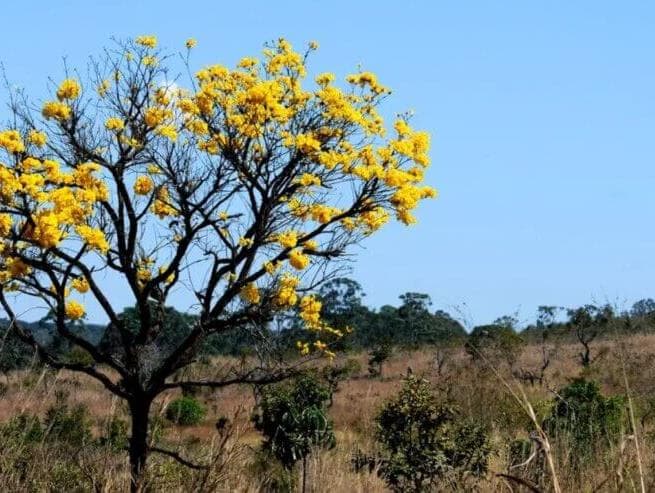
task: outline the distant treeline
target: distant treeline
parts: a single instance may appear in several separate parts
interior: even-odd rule
[[[346,329],[344,337],[329,341],[338,351],[353,351],[370,350],[382,346],[413,348],[428,346],[466,346],[470,353],[486,341],[516,344],[542,342],[546,340],[580,342],[586,349],[593,340],[614,334],[655,331],[655,301],[651,299],[639,300],[627,311],[619,311],[609,305],[587,305],[575,308],[540,306],[537,311],[536,322],[522,328],[517,317],[511,315],[500,317],[491,324],[473,327],[469,334],[460,321],[443,310],[432,311],[432,302],[428,294],[409,292],[399,295],[399,306],[386,305],[377,310],[364,304],[365,295],[359,283],[349,278],[337,278],[325,284],[316,292],[322,303],[322,319],[332,327]],[[297,312],[292,310],[263,323],[245,327],[241,330],[212,336],[201,349],[200,356],[226,355],[241,356],[251,354],[257,348],[282,352],[295,352],[297,340],[307,340],[308,334]],[[37,363],[33,350],[17,337],[6,320],[0,322],[0,373]],[[163,328],[158,334],[155,345],[159,351],[152,357],[162,357],[183,338],[187,335],[195,317],[168,307],[165,311]],[[38,322],[22,323],[42,344],[46,344],[50,350],[73,360],[87,360],[88,356],[81,348],[73,347],[65,340],[57,335],[50,317],[46,317]],[[89,341],[113,352],[116,359],[123,356],[117,330],[113,327],[77,321],[71,329]],[[124,322],[135,334],[138,330],[138,318],[134,308],[127,308],[120,314]]]

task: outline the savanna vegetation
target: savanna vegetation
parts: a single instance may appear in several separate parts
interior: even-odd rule
[[[5,313],[0,341],[0,434],[3,439],[0,476],[5,491],[590,491],[645,490],[654,489],[655,341],[655,302],[644,299],[625,312],[605,303],[568,308],[541,306],[532,325],[506,315],[487,325],[473,326],[456,311],[435,310],[428,294],[402,293],[396,306],[369,307],[360,283],[345,276],[351,250],[391,220],[413,225],[416,206],[437,193],[423,181],[429,162],[429,135],[410,126],[411,114],[400,114],[387,129],[379,110],[391,93],[372,72],[358,71],[338,85],[334,74],[324,72],[307,82],[308,64],[316,43],[299,53],[284,39],[266,46],[261,59],[243,58],[233,70],[218,64],[199,69],[187,82],[174,69],[176,57],[160,50],[153,35],[115,43],[91,63],[84,75],[70,69],[45,103],[36,105],[24,92],[9,90],[10,123],[0,134],[0,303]],[[87,323],[88,305],[110,322],[104,325]],[[195,41],[189,39],[180,60],[186,72]],[[128,293],[133,305],[117,305],[114,293]],[[40,320],[22,320],[25,303]]]

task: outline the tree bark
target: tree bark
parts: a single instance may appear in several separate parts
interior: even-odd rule
[[[133,493],[139,493],[143,490],[145,469],[148,456],[148,441],[149,415],[152,399],[145,396],[139,395],[131,399],[129,403],[131,418],[131,436],[129,442],[129,454],[131,477],[130,491]]]

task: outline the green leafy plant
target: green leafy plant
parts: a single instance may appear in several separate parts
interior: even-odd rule
[[[263,448],[271,452],[288,471],[293,467],[295,463],[309,455],[313,447],[334,447],[335,439],[332,423],[327,414],[326,405],[330,397],[329,389],[311,375],[303,375],[294,381],[273,386],[265,389],[253,419],[255,426],[264,436]]]
[[[617,440],[621,432],[625,417],[625,401],[623,397],[617,396],[607,397],[603,396],[597,383],[580,378],[576,378],[568,385],[559,391],[551,411],[544,421],[543,427],[548,434],[560,440],[566,440],[572,451],[571,456],[572,465],[580,465],[595,456],[595,452],[603,445],[609,445]]]
[[[456,409],[442,403],[432,391],[428,381],[411,376],[406,379],[400,393],[385,404],[376,418],[377,431],[376,438],[386,454],[380,461],[380,472],[392,491],[399,492],[411,491],[418,492],[436,488],[442,480],[448,477],[481,476],[486,473],[491,446],[485,428],[459,419]]]
[[[392,345],[388,342],[383,342],[373,348],[369,355],[368,368],[369,374],[372,376],[382,376],[383,372],[383,364],[391,357],[393,350]]]
[[[166,409],[166,415],[167,419],[178,425],[187,426],[195,425],[201,422],[206,413],[204,406],[194,398],[190,396],[183,396],[183,397],[173,400]]]
[[[62,442],[77,447],[90,443],[92,435],[91,426],[92,425],[89,410],[85,405],[81,404],[71,407],[65,402],[58,399],[56,404],[46,411],[46,415],[43,421],[43,428],[46,440]]]

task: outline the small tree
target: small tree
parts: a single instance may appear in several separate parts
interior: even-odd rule
[[[539,306],[538,310],[536,327],[529,330],[537,339],[539,344],[540,360],[538,364],[531,367],[526,367],[522,366],[513,372],[514,376],[520,380],[527,381],[533,386],[537,381],[541,385],[543,385],[547,368],[550,366],[551,360],[555,352],[555,347],[548,343],[553,328],[555,324],[556,313],[562,308],[551,306]]]
[[[580,466],[586,461],[597,458],[600,450],[615,444],[622,430],[625,417],[625,400],[620,396],[608,397],[601,394],[598,383],[580,378],[574,380],[568,385],[559,391],[555,399],[553,408],[543,425],[544,429],[549,435],[565,441],[567,446],[571,448],[570,459],[574,468]]]
[[[253,420],[257,429],[266,437],[263,444],[264,449],[270,452],[279,460],[286,470],[290,471],[297,462],[303,460],[302,492],[306,490],[306,459],[314,447],[334,447],[335,439],[332,423],[327,414],[326,404],[330,399],[330,390],[311,375],[303,375],[291,383],[284,383],[264,389]]]
[[[148,439],[151,407],[155,398],[168,389],[193,386],[218,388],[239,383],[267,383],[288,377],[291,371],[261,348],[253,366],[232,368],[216,379],[193,381],[173,377],[192,362],[209,338],[248,328],[264,329],[279,312],[299,305],[301,320],[319,339],[298,342],[302,355],[330,354],[328,344],[342,333],[320,319],[321,302],[309,292],[336,273],[337,260],[356,244],[382,227],[393,215],[406,225],[415,222],[412,212],[422,199],[435,196],[435,190],[422,184],[429,157],[429,134],[411,129],[406,115],[397,119],[389,138],[377,108],[390,93],[370,71],[349,75],[343,85],[335,84],[333,74],[322,74],[307,88],[307,61],[316,44],[299,54],[284,38],[266,47],[262,59],[243,58],[233,70],[217,64],[199,70],[187,88],[171,67],[172,57],[158,48],[155,36],[142,36],[118,43],[90,64],[86,78],[69,72],[38,112],[26,94],[10,89],[11,127],[0,132],[0,264],[0,303],[19,335],[52,367],[86,373],[128,404],[131,420],[129,451],[133,491],[141,491],[149,452]],[[51,312],[58,336],[88,352],[93,363],[69,362],[50,351],[16,317],[15,293],[29,300],[30,306]],[[70,328],[86,314],[81,295],[100,309],[114,329],[120,349],[99,347]],[[160,345],[170,293],[194,306],[196,312],[166,348]],[[136,330],[119,313],[118,300],[127,295],[135,308]],[[187,41],[189,51],[196,41]]]
[[[454,474],[461,478],[465,472],[474,476],[481,476],[487,471],[488,459],[491,449],[488,437],[485,431],[478,426],[458,420],[456,411],[440,402],[431,390],[429,382],[411,375],[406,380],[399,394],[386,403],[376,418],[377,430],[377,439],[386,453],[381,462],[381,473],[392,490],[398,492],[412,491],[421,492],[435,488],[440,481]]]
[[[578,341],[582,345],[582,349],[579,355],[580,362],[582,366],[587,367],[594,361],[591,351],[591,344],[595,339],[606,331],[614,317],[614,312],[610,305],[599,307],[592,305],[586,305],[576,309],[568,310],[569,321],[568,324],[573,330]]]
[[[524,345],[523,339],[516,332],[513,326],[502,319],[498,319],[494,324],[475,327],[469,335],[465,345],[465,349],[474,360],[482,360],[486,363],[497,364],[504,362],[512,369]]]
[[[377,345],[369,354],[368,367],[369,374],[372,376],[383,376],[383,365],[391,356],[393,352],[393,348],[390,342],[385,341]]]

